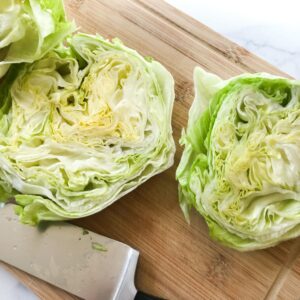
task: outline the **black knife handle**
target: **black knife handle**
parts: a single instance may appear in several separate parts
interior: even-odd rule
[[[135,300],[165,300],[162,298],[156,297],[145,293],[140,291],[138,291],[134,299]]]

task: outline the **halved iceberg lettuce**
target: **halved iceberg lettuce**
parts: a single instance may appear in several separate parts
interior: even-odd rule
[[[145,59],[135,51],[126,47],[118,40],[111,42],[100,37],[83,34],[77,34],[68,40],[67,45],[50,52],[46,56],[32,64],[24,65],[19,71],[12,67],[3,83],[2,96],[0,139],[0,187],[4,196],[14,196],[18,204],[17,211],[22,221],[26,223],[35,224],[42,220],[58,220],[83,217],[98,212],[129,192],[154,175],[163,171],[172,165],[175,148],[172,136],[171,119],[174,96],[174,83],[171,74],[159,63],[149,58]]]
[[[300,82],[265,74],[246,74],[224,81],[215,75],[206,72],[196,67],[194,75],[196,97],[190,110],[188,126],[181,139],[184,150],[180,164],[177,170],[177,178],[179,182],[180,204],[187,218],[189,209],[193,207],[204,217],[209,227],[211,236],[223,244],[242,251],[269,247],[283,241],[300,235]]]

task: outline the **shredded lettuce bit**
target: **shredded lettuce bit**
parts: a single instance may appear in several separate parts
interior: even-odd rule
[[[108,250],[105,246],[97,242],[92,242],[92,249],[93,249],[100,252],[107,252]]]

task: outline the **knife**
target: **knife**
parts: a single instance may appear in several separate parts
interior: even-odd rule
[[[81,298],[91,300],[156,300],[161,299],[136,290],[134,283],[134,278],[139,252],[127,245],[65,222],[54,222],[36,227],[21,224],[15,214],[13,204],[7,204],[0,212],[0,235],[1,239],[0,256],[1,260],[49,283],[65,290]]]

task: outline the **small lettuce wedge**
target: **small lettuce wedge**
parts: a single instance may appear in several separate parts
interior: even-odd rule
[[[75,27],[73,23],[67,21],[62,0],[0,0],[0,78],[4,76],[11,64],[23,63],[24,62],[30,63],[41,58],[48,52],[63,41],[68,35],[74,31]]]

